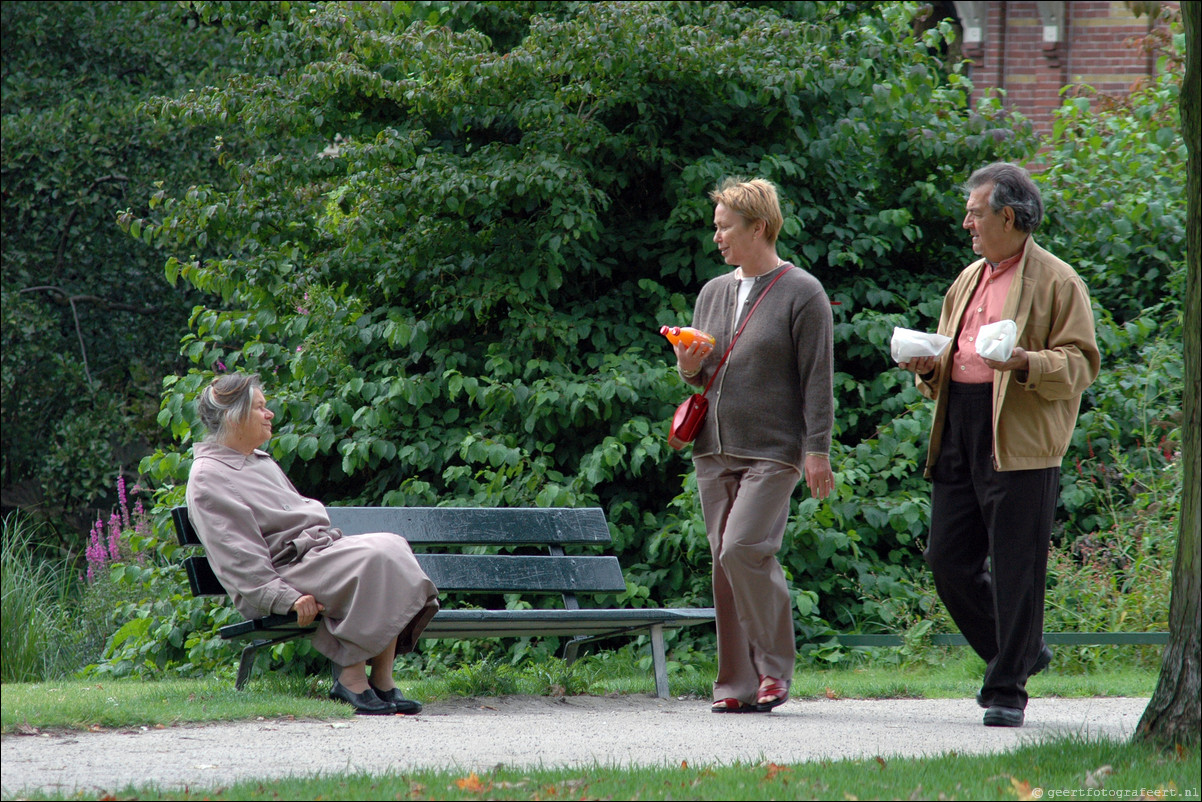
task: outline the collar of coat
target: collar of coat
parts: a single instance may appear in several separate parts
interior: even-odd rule
[[[252,457],[263,457],[270,458],[269,453],[257,448],[248,455],[224,445],[210,442],[202,442],[194,445],[193,450],[194,459],[213,459],[222,463],[235,470],[241,470]]]

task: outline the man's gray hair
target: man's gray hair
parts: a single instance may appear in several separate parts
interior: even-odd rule
[[[1014,210],[1016,227],[1021,231],[1031,233],[1038,227],[1043,218],[1044,208],[1039,189],[1026,170],[1011,163],[997,162],[978,169],[969,178],[963,187],[967,195],[984,185],[994,184],[988,200],[990,207],[995,213],[1008,206]]]
[[[235,427],[247,419],[252,410],[255,390],[261,391],[261,383],[257,374],[232,373],[218,377],[202,391],[198,398],[197,407],[200,419],[207,431],[206,441],[223,442]]]

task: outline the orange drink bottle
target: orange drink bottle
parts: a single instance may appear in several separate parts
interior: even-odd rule
[[[712,347],[715,343],[715,339],[712,335],[691,327],[670,327],[665,325],[661,327],[660,332],[674,345],[681,343],[687,347],[696,342],[708,343]]]

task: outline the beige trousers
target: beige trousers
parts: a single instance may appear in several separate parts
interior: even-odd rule
[[[732,698],[754,705],[761,674],[789,681],[793,676],[796,652],[791,599],[783,571],[777,559],[789,515],[790,497],[801,476],[796,468],[778,462],[713,455],[695,459],[699,494],[713,562],[713,587],[717,636],[718,671],[714,686],[714,700]]]

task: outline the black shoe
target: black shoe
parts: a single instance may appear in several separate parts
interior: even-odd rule
[[[391,715],[397,712],[396,707],[392,704],[381,699],[370,687],[362,693],[354,693],[348,689],[336,680],[333,685],[329,695],[331,699],[347,702],[354,707],[356,714],[365,715]]]
[[[984,715],[983,722],[985,726],[998,727],[1022,727],[1024,720],[1024,710],[999,705],[989,706]]]
[[[1042,647],[1037,659],[1028,675],[1028,678],[1039,673],[1048,667],[1053,658],[1054,654],[1050,648],[1045,644]],[[975,696],[978,706],[987,709],[993,705],[986,701],[979,691]]]
[[[394,688],[390,690],[386,691],[381,690],[372,686],[372,689],[381,700],[392,705],[397,713],[410,715],[420,713],[423,708],[422,704],[416,700],[412,700],[405,698],[399,688]]]

